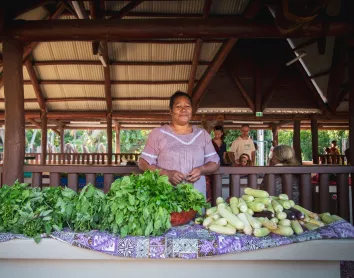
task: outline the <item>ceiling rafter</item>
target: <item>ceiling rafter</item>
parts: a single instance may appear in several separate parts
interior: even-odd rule
[[[203,98],[207,88],[211,81],[213,77],[219,69],[220,67],[231,50],[236,43],[238,39],[236,38],[230,38],[221,46],[217,54],[215,55],[211,65],[208,68],[201,79],[196,86],[193,93],[192,100],[193,98],[194,108],[194,114],[195,114]]]
[[[147,80],[112,80],[110,85],[161,85],[182,84],[188,84],[188,80],[157,80],[153,81]],[[105,81],[103,80],[38,80],[39,85],[105,85]],[[24,80],[23,84],[26,85],[30,85],[32,84],[30,80]]]
[[[28,58],[25,62],[25,65],[31,81],[36,97],[38,103],[41,110],[45,112],[47,112],[47,108],[45,102],[38,80],[36,73],[30,60]]]
[[[110,65],[115,66],[186,66],[191,66],[193,62],[189,61],[110,61]],[[103,64],[99,61],[89,60],[50,60],[46,61],[32,61],[33,66],[40,66],[61,65],[101,65]],[[198,61],[198,65],[210,65],[211,63],[212,62],[204,61]]]
[[[29,118],[26,120],[28,121],[38,128],[38,129],[42,129],[41,123],[40,123],[33,119]],[[55,128],[49,128],[58,135],[60,136],[60,132]]]
[[[203,42],[202,39],[197,39],[195,44],[193,56],[192,61],[192,67],[191,67],[189,80],[187,92],[191,97],[192,95],[194,86],[199,63],[202,47]],[[204,0],[203,13],[203,18],[207,18],[210,12],[211,7],[212,3],[212,0]]]
[[[233,81],[248,105],[250,109],[251,109],[254,114],[255,111],[255,105],[253,101],[247,91],[244,87],[241,81],[237,75],[230,69],[228,72]]]

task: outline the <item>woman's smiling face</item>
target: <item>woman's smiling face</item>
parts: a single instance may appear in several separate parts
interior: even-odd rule
[[[186,97],[182,96],[175,98],[171,112],[172,116],[172,122],[177,124],[182,125],[188,124],[191,118],[192,114],[192,106],[189,99]]]

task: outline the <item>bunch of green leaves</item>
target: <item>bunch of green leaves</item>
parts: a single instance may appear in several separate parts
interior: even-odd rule
[[[0,200],[1,204],[0,209],[0,231],[22,234],[34,238],[36,242],[40,242],[40,234],[44,233],[44,231],[50,232],[46,224],[49,219],[49,215],[53,210],[45,204],[42,192],[39,188],[34,188],[28,187],[28,184],[16,181],[13,186],[4,185],[0,191]]]
[[[61,231],[65,227],[71,227],[71,221],[72,221],[75,204],[77,197],[77,193],[73,190],[69,188],[57,187],[47,187],[42,190],[45,204],[52,209],[47,218],[46,229],[47,233],[52,230]]]
[[[103,217],[103,213],[105,202],[106,196],[102,190],[98,189],[91,184],[87,184],[82,190],[79,195],[75,200],[75,205],[73,208],[71,221],[73,230],[79,232],[85,232],[93,230],[101,229],[101,224]],[[64,209],[68,211],[68,206]],[[71,214],[67,214],[68,217]]]
[[[177,209],[174,211],[178,212],[185,211],[194,210],[202,214],[202,209],[205,208],[209,208],[211,203],[207,203],[205,198],[203,194],[193,187],[193,185],[188,183],[181,183],[176,186],[173,191],[172,202],[177,205]]]
[[[160,235],[166,231],[171,227],[170,218],[170,212],[178,207],[170,201],[173,193],[173,189],[166,176],[160,176],[157,171],[146,171],[142,174],[126,176],[121,179],[116,180],[112,185],[110,190],[107,195],[107,200],[104,214],[103,229],[122,236],[130,235],[139,236]]]

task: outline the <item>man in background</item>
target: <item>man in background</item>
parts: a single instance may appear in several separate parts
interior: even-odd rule
[[[241,154],[245,153],[249,155],[251,159],[251,165],[253,166],[255,162],[255,148],[253,140],[251,139],[249,135],[249,131],[250,129],[248,124],[243,124],[241,127],[241,136],[240,136],[232,143],[230,151],[235,153],[235,159],[237,164],[241,155]]]

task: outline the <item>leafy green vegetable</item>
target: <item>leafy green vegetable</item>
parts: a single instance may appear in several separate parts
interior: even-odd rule
[[[49,234],[54,231],[60,231],[67,226],[73,231],[82,232],[89,231],[93,229],[109,231],[115,234],[119,234],[123,237],[129,235],[139,236],[160,235],[167,231],[171,226],[170,219],[171,212],[177,212],[195,210],[201,213],[202,209],[210,206],[205,200],[204,196],[190,184],[185,183],[174,187],[169,183],[167,176],[160,176],[158,171],[146,171],[142,174],[126,176],[117,180],[113,183],[109,192],[105,194],[91,184],[86,185],[79,194],[69,188],[55,187],[47,187],[43,189],[30,187],[25,183],[16,182],[11,186],[4,185],[0,190],[0,232],[9,232],[22,234],[33,237],[35,241],[39,242],[43,233]]]

